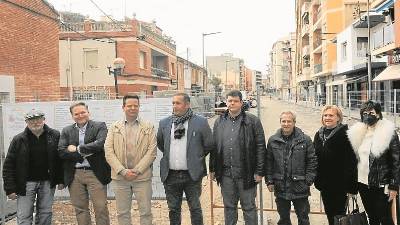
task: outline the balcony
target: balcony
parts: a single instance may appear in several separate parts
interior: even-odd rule
[[[318,48],[320,45],[321,47],[322,41],[321,37],[317,37],[314,41],[313,46],[314,50]]]
[[[169,72],[159,68],[151,67],[151,72],[153,76],[155,76],[163,78],[168,78],[169,76]]]
[[[314,67],[314,74],[318,74],[318,73],[322,72],[322,64],[315,64]]]
[[[90,24],[91,30],[92,31],[96,32],[113,31],[130,31],[132,30],[132,26],[129,24],[123,23],[119,23],[101,22],[93,22]]]
[[[311,4],[310,2],[304,2],[301,9],[301,14],[304,15],[307,11],[308,13],[309,8]]]
[[[141,26],[141,34],[139,35],[143,35],[147,38],[148,37],[163,45],[165,45],[170,48],[174,50],[176,49],[176,46],[174,41],[170,38],[163,35],[158,34],[152,31],[149,27],[143,26]]]
[[[302,27],[302,36],[303,36],[308,33],[309,33],[310,25],[308,24],[303,24]]]
[[[65,23],[61,25],[61,28],[60,32],[76,32],[74,31],[80,32],[84,32],[84,23]]]
[[[303,54],[302,53],[303,57],[309,55],[310,55],[310,46],[308,45],[306,46],[304,46],[302,50],[302,52]]]
[[[390,44],[394,43],[395,36],[394,35],[394,24],[390,24],[385,26],[384,26],[373,34],[373,49],[375,50],[383,47]]]

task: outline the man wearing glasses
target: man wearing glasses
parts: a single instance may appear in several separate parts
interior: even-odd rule
[[[16,135],[13,139],[9,147],[3,170],[4,188],[9,199],[17,199],[17,220],[18,224],[32,224],[34,207],[36,198],[36,211],[35,224],[50,225],[52,220],[52,206],[56,184],[60,190],[64,188],[62,162],[58,155],[57,149],[60,133],[45,124],[45,114],[38,110],[32,110],[25,115],[26,127],[24,131]]]

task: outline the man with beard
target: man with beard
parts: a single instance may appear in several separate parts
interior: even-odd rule
[[[160,121],[157,136],[157,146],[163,154],[160,164],[160,169],[161,179],[164,185],[169,211],[170,225],[181,225],[181,207],[183,194],[184,192],[189,206],[191,217],[191,224],[196,225],[203,225],[203,218],[200,200],[202,178],[207,174],[205,158],[213,147],[211,131],[207,119],[201,116],[194,114],[190,106],[190,97],[185,93],[178,93],[173,96],[173,115]]]
[[[45,124],[45,114],[38,110],[32,110],[25,115],[25,121],[27,125],[24,131],[15,136],[10,145],[4,164],[3,170],[4,188],[9,199],[17,199],[17,224],[32,224],[34,207],[36,198],[36,211],[35,224],[50,225],[52,221],[52,207],[55,190],[55,186],[58,185],[58,189],[63,189],[63,175],[62,162],[58,155],[57,149],[60,133]]]

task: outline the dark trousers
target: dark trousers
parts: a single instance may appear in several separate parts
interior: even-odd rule
[[[370,187],[364,184],[358,183],[359,187],[359,191],[363,204],[368,216],[370,225],[394,225],[391,217],[391,202],[388,202],[388,195],[384,193],[384,187],[380,188]]]
[[[308,199],[309,198],[303,198],[291,200],[288,200],[281,198],[276,197],[275,201],[276,201],[278,213],[279,213],[280,218],[278,222],[278,225],[291,225],[290,214],[291,206],[291,202],[293,202],[294,207],[298,220],[298,225],[310,225],[309,219],[310,205]]]
[[[238,218],[238,205],[239,199],[242,208],[245,225],[258,225],[257,216],[257,211],[255,202],[257,186],[247,189],[243,189],[243,179],[238,179],[232,178],[228,176],[223,176],[221,184],[221,193],[223,198],[224,208],[224,213],[225,225],[236,225]]]
[[[329,224],[330,225],[334,225],[334,217],[337,215],[345,215],[345,211],[347,195],[345,192],[322,191],[321,194],[322,199],[324,206],[325,211]]]
[[[200,197],[202,189],[201,186],[201,181],[193,181],[189,175],[188,171],[182,171],[170,170],[167,178],[164,183],[164,187],[166,195],[169,212],[170,225],[181,225],[181,209],[183,194],[184,192],[186,197],[190,212],[192,225],[203,225],[203,218],[201,206],[200,201]]]

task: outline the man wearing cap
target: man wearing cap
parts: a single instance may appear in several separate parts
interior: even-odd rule
[[[107,134],[107,127],[105,123],[91,120],[89,118],[88,106],[83,102],[78,102],[70,106],[70,112],[75,123],[63,128],[58,146],[58,150],[61,158],[64,159],[64,182],[68,187],[70,194],[71,202],[75,209],[78,225],[88,225],[92,224],[89,208],[89,195],[92,201],[95,214],[96,225],[110,225],[109,214],[107,206],[107,185],[111,180],[111,169],[105,158],[104,145]]]
[[[63,175],[62,162],[57,153],[57,147],[60,135],[58,131],[49,127],[45,123],[45,117],[44,113],[38,110],[32,110],[25,115],[26,127],[24,131],[16,135],[11,142],[4,164],[3,170],[4,188],[9,199],[17,199],[17,220],[18,224],[32,224],[34,207],[36,198],[36,224],[46,225],[50,225],[52,220],[52,204],[56,185],[58,185],[58,189],[63,189]]]

